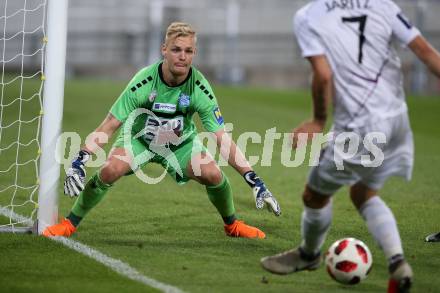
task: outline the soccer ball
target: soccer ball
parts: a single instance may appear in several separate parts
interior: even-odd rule
[[[373,262],[371,253],[368,247],[360,240],[353,238],[345,238],[337,241],[331,245],[325,255],[325,262],[327,271],[332,278],[340,283],[353,285],[358,283],[366,278],[372,267],[372,262]]]

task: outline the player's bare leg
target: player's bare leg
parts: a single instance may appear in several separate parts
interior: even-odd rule
[[[111,151],[107,160],[103,166],[100,171],[100,177],[104,184],[112,184],[132,170],[131,165],[133,158],[129,154],[124,148],[115,148],[111,150]]]
[[[61,223],[48,227],[43,231],[43,235],[47,237],[52,236],[61,236],[70,237],[76,230],[76,228],[88,212],[101,201],[109,188],[121,177],[128,173],[131,169],[130,164],[132,159],[128,154],[124,148],[114,148],[110,153],[108,159],[104,165],[87,183],[84,190],[81,193],[77,199],[69,215]]]
[[[320,250],[324,242],[328,230],[331,223],[331,213],[332,211],[331,196],[322,194],[313,190],[307,184],[303,194],[304,210],[302,217],[301,230],[303,242],[298,248],[293,249],[271,256],[265,257],[261,259],[261,264],[263,268],[273,273],[280,274],[287,274],[304,270],[313,270],[318,268],[321,262]]]
[[[227,235],[233,237],[256,238],[265,238],[265,233],[257,228],[247,225],[243,222],[236,219],[231,187],[228,179],[224,173],[220,169],[212,158],[207,153],[199,153],[194,156],[189,163],[187,169],[187,173],[190,178],[205,186],[210,200],[216,208],[224,221],[224,230]]]
[[[393,214],[384,201],[377,195],[378,191],[371,188],[360,182],[350,187],[350,195],[353,203],[366,222],[369,230],[383,251],[388,261],[390,277],[388,288],[388,293],[401,292],[408,292],[411,286],[413,275],[411,268],[404,258],[401,241],[396,222]]]

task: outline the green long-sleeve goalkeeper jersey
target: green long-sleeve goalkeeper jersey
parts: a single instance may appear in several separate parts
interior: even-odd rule
[[[129,122],[137,113],[144,112],[137,116],[131,128],[131,135],[135,136],[148,145],[153,141],[159,128],[165,126],[171,128],[176,135],[184,140],[194,137],[196,134],[196,128],[193,121],[193,117],[194,113],[198,113],[205,129],[209,132],[215,132],[224,128],[224,121],[218,106],[216,98],[209,83],[205,78],[196,68],[192,67],[186,80],[179,85],[172,87],[166,84],[163,80],[161,69],[162,67],[162,60],[156,63],[140,70],[128,84],[127,86],[113,105],[110,112],[115,118],[124,123]]]

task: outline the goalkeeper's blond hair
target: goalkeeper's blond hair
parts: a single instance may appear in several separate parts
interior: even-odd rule
[[[190,36],[194,38],[194,41],[196,41],[196,33],[194,29],[187,23],[181,22],[173,22],[168,26],[165,37],[165,44],[167,44],[168,40],[174,39],[178,37],[185,37]]]

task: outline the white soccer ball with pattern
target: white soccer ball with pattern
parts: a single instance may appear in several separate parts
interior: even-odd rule
[[[365,279],[371,270],[373,261],[371,253],[368,247],[360,240],[353,238],[345,238],[337,241],[331,245],[325,255],[325,262],[327,271],[332,278],[340,283],[354,285]]]

